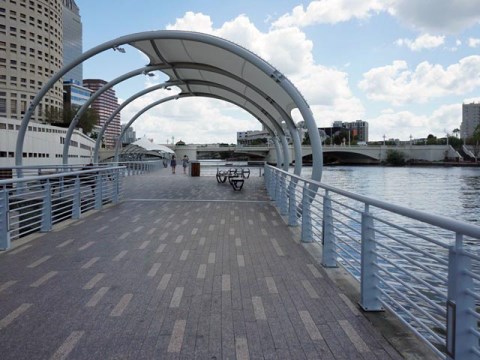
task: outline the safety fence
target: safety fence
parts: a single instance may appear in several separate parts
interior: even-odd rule
[[[11,242],[24,236],[37,232],[46,232],[51,230],[53,225],[62,221],[70,219],[79,219],[83,213],[93,209],[99,210],[105,205],[110,203],[115,204],[123,199],[123,184],[122,179],[126,176],[145,174],[159,169],[162,164],[158,160],[147,162],[129,162],[113,164],[74,166],[59,165],[55,166],[14,166],[7,168],[0,168],[3,180],[0,180],[0,250],[5,250],[11,247]]]
[[[265,181],[268,193],[290,226],[301,226],[301,237],[303,242],[318,242],[322,244],[322,264],[326,267],[342,266],[360,282],[360,307],[366,311],[381,311],[387,308],[431,347],[434,352],[442,358],[455,359],[479,359],[480,352],[480,226],[395,205],[356,194],[318,182],[303,178],[268,165],[265,168]]]

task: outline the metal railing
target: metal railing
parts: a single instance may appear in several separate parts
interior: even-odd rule
[[[301,237],[304,242],[322,242],[322,264],[326,267],[342,266],[360,282],[360,306],[366,311],[381,311],[386,308],[390,310],[428,345],[440,358],[468,360],[480,358],[480,226],[395,205],[338,189],[322,183],[303,178],[268,165],[265,168],[265,181],[268,194],[275,202],[281,214],[287,217],[289,226],[301,226]]]
[[[9,180],[0,180],[0,249],[5,250],[9,248],[12,241],[35,232],[46,232],[52,229],[53,224],[69,219],[79,219],[84,212],[94,209],[100,209],[106,204],[119,202],[123,196],[122,180],[125,167],[93,167],[87,170],[60,172],[47,175],[25,176],[21,178],[13,178]]]
[[[114,164],[110,163],[95,165],[52,165],[18,166],[4,167],[0,168],[0,175],[5,180],[0,180],[0,251],[10,248],[12,241],[35,232],[46,232],[52,229],[52,225],[68,219],[79,219],[84,212],[94,209],[100,209],[106,204],[111,203],[115,204],[122,200],[123,194],[123,177],[143,174],[155,171],[164,166],[161,161],[133,161]]]

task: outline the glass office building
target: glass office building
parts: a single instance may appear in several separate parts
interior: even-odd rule
[[[63,0],[63,56],[64,64],[67,65],[82,54],[82,24],[79,9],[74,0]],[[73,82],[77,84],[81,84],[83,77],[83,69],[81,64],[80,64],[66,74],[63,78],[64,82]]]

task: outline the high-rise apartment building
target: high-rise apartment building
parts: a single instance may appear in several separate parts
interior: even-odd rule
[[[472,136],[476,127],[480,124],[480,103],[471,102],[471,103],[462,105],[462,122],[460,128],[460,136],[462,139],[466,139]]]
[[[0,117],[16,119],[21,119],[24,115],[34,97],[42,87],[63,65],[63,29],[62,24],[63,8],[61,0],[16,0],[14,1],[0,1]],[[62,81],[58,81],[48,92],[34,112],[31,120],[42,121],[51,108],[60,110],[63,106],[63,92]]]
[[[358,142],[368,142],[368,122],[361,120],[355,120],[357,121],[350,122],[334,121],[332,127],[333,128],[322,128],[327,135],[340,131],[343,129],[348,129],[351,137],[352,142],[354,139]]]
[[[121,130],[124,131],[122,138],[122,144],[130,144],[136,141],[136,133],[132,127],[128,127],[126,130],[125,128],[127,124],[122,124],[121,126]]]
[[[99,118],[98,125],[102,127],[119,105],[117,97],[114,90],[110,88],[104,92],[92,103],[92,107],[98,114]],[[105,130],[105,144],[107,148],[113,148],[121,132],[120,118],[120,114],[119,112]],[[95,92],[105,85],[108,82],[98,79],[83,79],[83,86]]]
[[[347,122],[343,123],[344,127],[350,130],[350,134],[359,142],[368,142],[368,122],[360,120],[357,120],[353,122]]]
[[[77,58],[82,54],[82,24],[79,9],[74,0],[63,0],[63,54],[64,64],[67,65]],[[81,85],[83,78],[83,72],[82,63],[65,74],[63,78],[64,82],[73,83],[77,85]]]

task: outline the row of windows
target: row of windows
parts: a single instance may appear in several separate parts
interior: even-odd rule
[[[48,153],[24,152],[22,154],[23,159],[24,158],[48,158],[50,157]],[[15,152],[0,151],[0,158],[4,158],[9,157],[7,158],[12,158],[15,156],[14,153]]]
[[[66,134],[67,131],[65,130],[48,128],[32,126],[28,126],[28,131],[38,132],[49,133],[59,133]],[[19,130],[21,126],[17,124],[3,123],[0,122],[0,130]],[[64,138],[60,138],[63,139],[64,141]],[[78,147],[78,142],[77,145]]]

